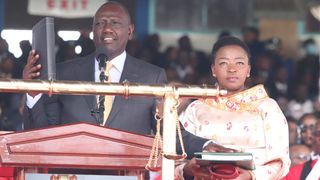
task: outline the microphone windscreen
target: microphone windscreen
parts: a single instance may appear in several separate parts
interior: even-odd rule
[[[99,47],[95,49],[97,50],[96,51],[95,53],[97,60],[101,61],[102,60],[107,61],[108,59],[108,52],[106,48],[104,47]]]

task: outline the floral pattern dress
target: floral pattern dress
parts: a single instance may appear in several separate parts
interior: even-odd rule
[[[290,166],[289,151],[288,125],[285,117],[277,104],[273,99],[269,98],[263,86],[258,85],[254,87],[228,97],[217,97],[213,99],[196,100],[189,105],[185,112],[185,114],[180,120],[185,129],[191,133],[201,137],[213,140],[223,146],[236,149],[245,152],[249,152],[253,154],[256,169],[251,172],[255,179],[261,180],[268,179],[280,179],[287,174]],[[180,170],[181,175],[182,169]]]

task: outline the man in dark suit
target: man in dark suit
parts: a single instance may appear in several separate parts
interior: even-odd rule
[[[105,49],[108,54],[108,59],[113,65],[110,71],[110,76],[113,82],[121,82],[125,80],[136,83],[166,83],[166,79],[165,70],[137,59],[126,53],[125,48],[128,40],[132,39],[134,28],[128,12],[125,7],[118,3],[110,1],[101,6],[96,12],[93,23],[94,42],[97,49]],[[84,122],[100,124],[95,115],[91,115],[97,106],[96,96],[55,95],[49,97],[46,95],[29,93],[26,102],[27,106],[25,116],[25,129],[37,128],[77,122]],[[153,116],[153,111],[156,105],[156,98],[131,96],[127,100],[120,96],[115,96],[110,114],[106,122],[105,126],[143,134],[150,134],[155,126],[155,120]],[[98,67],[98,62],[95,54],[90,55],[82,58],[77,58],[57,65],[57,80],[92,81],[99,82],[99,77],[100,71]],[[32,49],[28,58],[28,62],[24,69],[23,76],[24,79],[31,79],[39,77],[41,66],[35,64],[40,56]],[[186,148],[190,153],[202,150],[202,146],[206,140],[198,138],[186,132],[183,135],[188,147]]]

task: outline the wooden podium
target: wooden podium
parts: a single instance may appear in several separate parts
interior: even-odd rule
[[[154,138],[150,136],[146,136],[127,132],[85,123],[78,123],[76,124],[59,126],[42,129],[13,133],[5,134],[0,136],[0,146],[1,166],[18,168],[16,179],[25,180],[25,173],[32,172],[41,173],[41,169],[45,168],[56,169],[54,168],[71,169],[121,170],[138,172],[138,179],[143,179],[144,169],[148,161]],[[160,164],[161,160],[157,162]]]

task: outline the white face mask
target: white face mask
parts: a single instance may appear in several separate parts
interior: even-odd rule
[[[306,45],[304,49],[306,54],[307,55],[318,55],[319,53],[318,46],[317,48],[316,44],[310,44]]]

